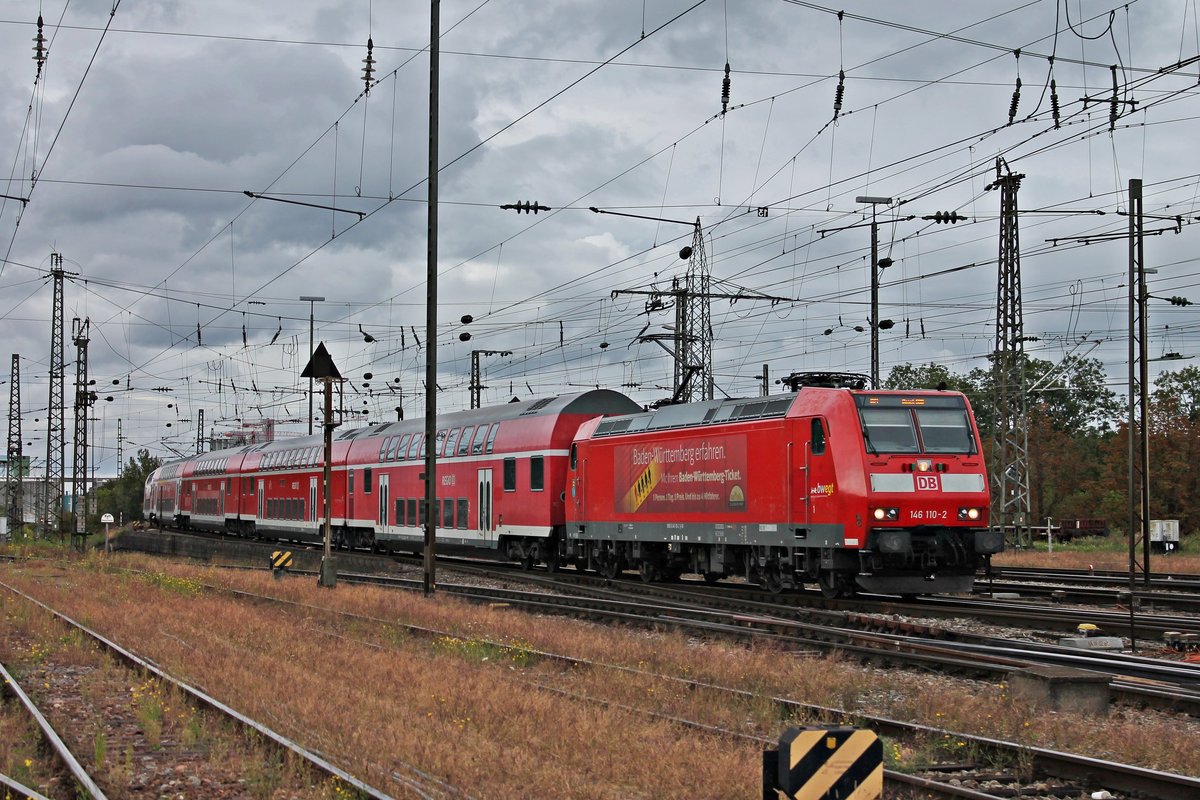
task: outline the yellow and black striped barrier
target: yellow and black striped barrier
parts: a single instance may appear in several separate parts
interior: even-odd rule
[[[763,800],[877,800],[882,796],[883,780],[883,748],[875,733],[869,730],[847,727],[791,728],[780,737],[778,751],[765,751],[763,761]]]
[[[278,550],[273,552],[270,561],[271,568],[274,576],[277,579],[293,565],[293,555],[291,551]]]

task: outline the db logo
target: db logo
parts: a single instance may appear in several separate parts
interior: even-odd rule
[[[916,475],[916,490],[923,490],[937,491],[939,488],[938,475]]]

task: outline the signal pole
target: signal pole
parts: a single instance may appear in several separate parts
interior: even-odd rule
[[[1149,490],[1148,385],[1148,321],[1147,316],[1148,296],[1145,274],[1142,182],[1139,178],[1129,181],[1129,314],[1128,427],[1129,579],[1131,593],[1139,570],[1146,585],[1150,582]],[[1137,552],[1140,543],[1143,559],[1138,563]],[[1131,596],[1131,637],[1133,624],[1133,605]]]
[[[436,588],[435,565],[436,532],[434,506],[436,502],[436,413],[437,361],[436,357],[438,218],[438,192],[439,152],[438,148],[440,33],[440,0],[431,0],[430,69],[428,114],[428,182],[427,211],[427,295],[425,431],[424,480],[425,527],[424,532],[424,567],[423,594],[431,596]]]
[[[877,208],[880,204],[891,205],[893,201],[892,197],[859,196],[854,199],[856,203],[870,204],[872,208],[870,267],[871,271],[870,302],[871,306],[870,317],[871,340],[870,344],[871,354],[871,379],[873,388],[879,388],[879,311],[878,307],[879,277]]]

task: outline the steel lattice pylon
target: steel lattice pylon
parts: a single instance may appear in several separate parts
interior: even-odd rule
[[[90,319],[73,318],[72,327],[72,341],[76,348],[76,378],[75,382],[72,490],[72,532],[74,536],[83,536],[86,532],[86,506],[83,501],[86,491],[88,459],[88,413],[96,396],[88,389],[88,349],[90,326]]]
[[[13,354],[10,378],[9,420],[7,446],[6,496],[8,505],[6,511],[10,535],[14,535],[23,524],[25,467],[24,465],[21,418],[19,359],[18,354]]]
[[[675,360],[675,386],[679,388],[679,402],[691,402],[698,399],[711,400],[714,394],[712,362],[711,295],[710,291],[711,275],[704,247],[703,230],[697,217],[686,277],[685,293],[677,305],[678,355]]]
[[[996,343],[992,364],[995,417],[992,459],[992,525],[1013,536],[1019,545],[1028,543],[1030,511],[1027,411],[1025,387],[1025,368],[1017,205],[1017,192],[1024,175],[1012,173],[1002,159],[997,159],[997,179],[991,186],[1000,190],[1000,226]]]
[[[1149,400],[1147,287],[1144,254],[1143,199],[1141,179],[1130,179],[1129,184],[1129,313],[1128,438],[1129,573],[1131,591],[1139,573],[1148,587],[1151,579],[1150,512]]]
[[[51,273],[53,281],[53,301],[51,319],[51,338],[47,427],[46,476],[44,492],[38,503],[39,531],[43,537],[60,530],[60,516],[64,494],[65,444],[64,355],[63,318],[63,283],[64,273],[61,254],[51,253]]]

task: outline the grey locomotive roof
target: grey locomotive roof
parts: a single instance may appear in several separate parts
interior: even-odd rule
[[[641,431],[702,426],[702,425],[742,420],[784,417],[797,397],[796,393],[767,397],[705,401],[685,404],[664,406],[652,411],[609,418],[601,422],[594,431],[593,438]]]

